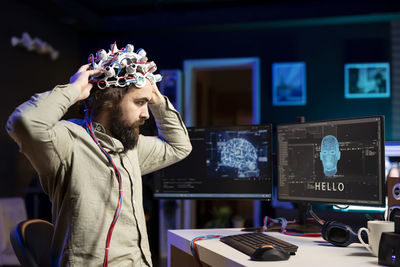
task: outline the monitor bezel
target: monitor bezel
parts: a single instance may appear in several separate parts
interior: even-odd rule
[[[255,200],[272,201],[274,194],[273,192],[274,184],[273,170],[274,166],[272,149],[273,143],[273,123],[263,123],[259,124],[235,125],[213,126],[198,126],[186,127],[191,130],[195,128],[199,129],[206,128],[210,131],[214,130],[218,130],[222,131],[227,130],[242,130],[248,129],[252,127],[265,127],[269,131],[268,134],[269,143],[268,150],[269,162],[268,162],[271,173],[271,185],[270,192],[266,193],[264,197],[260,197],[259,194],[254,194],[254,196],[249,196],[252,194],[234,194],[230,193],[225,195],[220,193],[209,193],[211,194],[203,193],[197,194],[181,193],[156,193],[154,187],[153,196],[156,199],[177,199],[200,200]],[[155,179],[161,179],[160,174],[155,173]]]
[[[377,116],[354,117],[348,118],[335,119],[312,121],[308,121],[296,123],[291,123],[279,124],[276,126],[277,152],[277,173],[276,177],[277,193],[277,198],[279,201],[283,201],[299,203],[313,203],[317,204],[338,205],[358,205],[376,207],[385,207],[386,194],[385,161],[385,130],[384,115],[379,115]],[[314,200],[308,201],[303,198],[286,198],[281,196],[280,191],[280,185],[279,187],[281,176],[280,178],[279,163],[279,131],[278,131],[280,127],[294,126],[302,124],[310,124],[308,125],[316,124],[356,120],[364,120],[367,119],[378,119],[381,128],[380,135],[380,159],[382,164],[380,164],[380,175],[381,175],[379,184],[381,188],[378,191],[380,195],[380,200],[373,203],[369,202],[357,202],[359,203],[340,201],[334,202],[330,202],[322,200]]]

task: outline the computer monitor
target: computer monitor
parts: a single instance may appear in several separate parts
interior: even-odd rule
[[[384,185],[385,181],[384,134],[384,118],[380,116],[370,117],[287,124],[277,126],[278,168],[278,200],[284,201],[335,204],[379,206],[385,206]]]
[[[157,172],[154,181],[154,197],[159,198],[206,199],[272,199],[272,158],[271,154],[272,128],[271,123],[262,125],[215,127],[192,127],[188,128],[190,139],[193,147],[190,155],[181,161]]]
[[[400,142],[398,141],[385,141],[385,177],[388,177],[389,172],[391,168],[396,167],[397,169],[400,165]],[[367,212],[372,213],[370,212],[384,213],[386,209],[386,207],[375,207],[369,206],[351,205],[347,205],[344,207],[333,207],[334,210]]]

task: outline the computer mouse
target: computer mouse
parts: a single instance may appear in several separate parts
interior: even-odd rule
[[[285,250],[278,246],[268,245],[265,245],[261,246],[255,250],[251,257],[251,260],[260,261],[277,261],[288,260],[290,256],[289,252],[286,252]]]

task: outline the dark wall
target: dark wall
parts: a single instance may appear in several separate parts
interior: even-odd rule
[[[69,78],[80,65],[80,39],[77,31],[59,24],[52,18],[30,7],[11,0],[4,0],[0,8],[1,34],[0,50],[2,62],[1,67],[2,73],[1,80],[2,96],[0,100],[0,125],[3,129],[0,133],[0,143],[2,150],[0,154],[0,197],[18,195],[21,187],[30,183],[35,174],[29,163],[22,154],[18,152],[18,148],[5,131],[5,125],[8,117],[15,108],[34,94],[52,89],[55,85],[69,83]],[[29,52],[23,47],[12,47],[10,40],[13,35],[20,38],[23,32],[28,32],[32,37],[37,37],[51,45],[60,52],[59,58],[54,61],[47,55],[41,55],[33,52]]]
[[[110,34],[99,37],[93,36],[85,42],[88,50],[93,52],[100,48],[108,48],[116,39],[121,47],[128,43],[134,44],[136,48],[142,47],[148,52],[149,58],[157,63],[159,69],[166,68],[182,68],[184,59],[239,57],[259,57],[261,61],[261,122],[283,123],[294,122],[297,116],[305,116],[307,120],[318,120],[376,115],[384,115],[386,119],[386,139],[391,140],[391,99],[344,99],[344,64],[352,62],[375,62],[390,61],[390,24],[386,22],[379,23],[366,23],[331,25],[321,25],[298,27],[294,25],[287,27],[248,29],[244,30],[228,26],[225,30],[215,30],[212,26],[202,28],[201,30],[180,28],[171,28],[168,32],[144,31],[121,34]],[[306,61],[307,89],[307,104],[303,106],[272,107],[272,62]]]
[[[274,107],[270,105],[271,85],[272,81],[270,74],[266,77],[264,85],[263,98],[269,98],[269,103],[262,106],[263,120],[270,121],[277,123],[284,122],[294,122],[296,116],[305,116],[307,120],[319,120],[362,116],[385,115],[387,128],[386,137],[390,139],[391,111],[391,99],[344,99],[344,64],[352,62],[375,62],[390,61],[390,39],[389,25],[385,23],[377,23],[375,24],[343,25],[339,26],[312,27],[300,29],[293,34],[296,46],[292,55],[296,60],[306,61],[307,91],[307,105],[300,107]],[[265,65],[267,73],[271,73],[270,61]],[[279,57],[273,56],[271,61],[279,61]]]

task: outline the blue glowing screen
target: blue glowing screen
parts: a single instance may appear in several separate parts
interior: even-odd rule
[[[223,198],[232,199],[272,199],[272,125],[267,123],[262,125],[234,126],[189,127],[188,131],[192,146],[192,151],[189,156],[179,162],[157,172],[154,187],[154,196],[158,198],[204,198],[219,199]]]
[[[305,75],[306,71],[304,62],[287,62],[285,63],[273,63],[272,68],[273,104],[277,106],[294,105],[306,105],[306,77]]]
[[[385,98],[390,97],[390,70],[389,63],[385,62],[379,63],[359,63],[345,64],[345,98]]]
[[[337,163],[340,158],[339,144],[337,139],[335,136],[331,135],[327,135],[322,139],[321,146],[320,158],[322,162],[324,173],[327,177],[331,177],[335,175],[337,171]]]
[[[335,204],[383,206],[385,199],[384,191],[385,173],[384,150],[384,129],[383,116],[333,120],[309,122],[293,124],[277,125],[278,151],[278,200],[300,201]]]
[[[206,163],[208,175],[209,177],[222,178],[226,177],[235,178],[252,178],[250,177],[264,178],[268,176],[268,165],[267,163],[269,159],[268,153],[270,144],[268,142],[268,137],[269,133],[266,129],[261,129],[257,131],[244,129],[240,131],[218,131],[209,132],[206,138]]]

